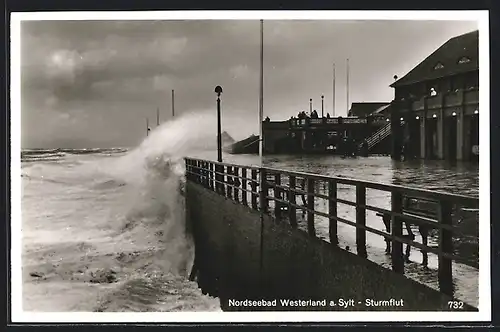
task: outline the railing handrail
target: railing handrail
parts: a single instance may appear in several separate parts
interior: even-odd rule
[[[391,133],[391,126],[389,122],[385,127],[384,125],[384,130],[383,130],[375,137],[373,137],[369,145],[369,149],[370,149],[378,143],[382,141],[384,138],[388,137]]]
[[[255,170],[260,170],[262,167],[254,165],[245,165],[229,163],[224,162],[220,162],[213,160],[202,159],[198,158],[190,157],[184,157],[184,160],[190,160],[203,162],[207,162],[211,163],[215,165],[224,166],[234,167],[245,168]]]
[[[391,184],[385,184],[383,183],[336,176],[329,176],[311,173],[279,169],[267,167],[263,167],[251,165],[245,165],[221,162],[196,158],[186,157],[184,158],[195,161],[208,162],[216,165],[243,168],[254,170],[264,169],[268,172],[285,174],[318,180],[327,181],[333,180],[339,184],[354,185],[359,184],[364,185],[368,188],[371,189],[403,193],[407,193],[416,196],[420,196],[437,200],[455,200],[468,205],[469,204],[475,206],[479,204],[478,198],[464,195],[432,190],[424,189],[416,187]]]

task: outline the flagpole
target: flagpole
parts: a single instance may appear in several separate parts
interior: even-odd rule
[[[263,21],[261,18],[260,23],[260,76],[259,111],[259,161],[260,165],[259,174],[260,183],[259,188],[259,198],[260,232],[260,255],[259,259],[260,283],[261,288],[264,288],[263,275],[263,260],[264,238],[264,216],[266,205],[265,203],[267,194],[266,185],[266,173],[263,167],[263,93]]]
[[[346,111],[348,114],[349,110],[349,78],[349,60],[347,57],[347,67],[346,65],[347,71],[347,76],[346,81],[347,79],[346,95],[347,99],[346,101],[347,105],[347,109]]]
[[[332,106],[332,117],[335,117],[335,113],[336,99],[335,91],[336,85],[336,77],[335,62],[333,65],[333,83]]]

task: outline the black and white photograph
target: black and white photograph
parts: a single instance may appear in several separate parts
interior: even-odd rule
[[[483,321],[491,319],[489,161],[489,24],[487,11],[162,11],[158,12],[36,12],[11,13],[11,202],[12,322],[317,322],[370,321]]]

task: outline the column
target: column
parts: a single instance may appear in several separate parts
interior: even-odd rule
[[[462,108],[457,114],[456,118],[457,124],[456,150],[456,159],[459,160],[463,160],[464,142],[464,111],[466,111]]]
[[[471,143],[471,115],[465,115],[464,113],[463,120],[463,160],[467,160],[467,161],[471,159],[472,148]]]
[[[440,109],[437,113],[438,116],[437,121],[437,158],[439,159],[443,159],[444,157],[444,114],[443,109]]]
[[[424,112],[420,119],[420,157],[423,159],[427,158],[426,157],[426,113]]]
[[[444,110],[442,110],[443,120],[443,158],[447,160],[449,160],[452,154],[450,149],[451,131],[449,127],[450,122],[450,118],[447,118]],[[451,119],[454,120],[454,117]]]
[[[392,145],[391,158],[394,160],[400,160],[401,158],[402,129],[400,123],[400,112],[401,102],[393,102],[393,105],[391,105],[391,131]]]

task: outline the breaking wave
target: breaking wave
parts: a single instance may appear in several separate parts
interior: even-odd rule
[[[24,304],[36,311],[50,310],[50,306],[41,304],[48,299],[38,301],[28,294],[34,282],[60,285],[64,282],[71,281],[85,286],[85,296],[89,296],[89,286],[96,287],[95,296],[84,306],[83,293],[78,305],[66,297],[52,303],[52,308],[62,306],[68,311],[150,311],[219,310],[218,300],[202,295],[196,284],[187,280],[193,260],[193,242],[186,230],[183,199],[184,169],[183,157],[193,152],[213,148],[213,130],[206,130],[212,121],[215,125],[215,117],[202,114],[190,114],[159,126],[136,148],[114,158],[98,155],[104,152],[109,154],[110,149],[93,150],[92,155],[96,159],[87,159],[69,168],[61,154],[87,154],[81,151],[45,150],[25,153],[25,157],[58,154],[62,159],[59,163],[35,164],[23,170],[23,185],[25,189],[38,188],[47,192],[41,205],[40,192],[27,197],[23,210],[33,209],[32,223],[36,223],[35,208],[50,209],[51,226],[44,226],[43,232],[53,232],[46,236],[39,230],[30,237],[30,226],[23,235],[27,243],[32,241],[23,258],[25,276],[31,283],[25,289]],[[50,196],[57,191],[59,196],[52,203]],[[73,293],[81,286],[73,286]],[[123,150],[111,149],[119,154]],[[44,186],[34,187],[42,181]]]

